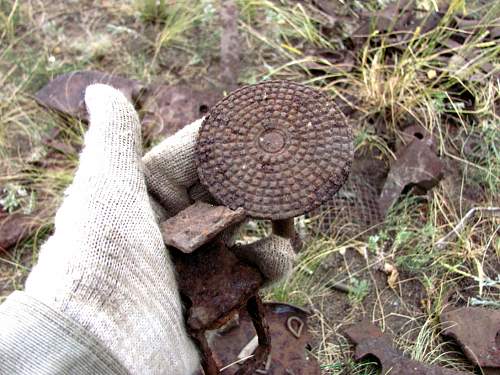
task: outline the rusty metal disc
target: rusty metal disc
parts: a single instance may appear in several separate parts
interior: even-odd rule
[[[236,90],[217,104],[204,120],[199,135],[196,152],[200,180],[217,200],[232,209],[243,207],[250,217],[275,220],[298,216],[315,208],[328,199],[342,186],[348,176],[353,152],[351,131],[344,116],[327,95],[313,88],[287,81],[268,81]]]

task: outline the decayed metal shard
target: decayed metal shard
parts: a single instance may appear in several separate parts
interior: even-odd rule
[[[160,136],[168,136],[173,134],[184,126],[196,120],[205,115],[221,96],[220,92],[213,90],[196,90],[185,85],[162,85],[156,84],[146,85],[138,81],[97,71],[77,71],[58,76],[36,93],[35,98],[39,104],[49,109],[57,111],[67,116],[88,122],[88,115],[85,108],[84,97],[85,89],[91,84],[100,83],[109,85],[121,91],[140,113],[142,119],[143,133],[144,138],[151,139]]]
[[[258,270],[242,262],[228,249],[220,242],[211,242],[189,255],[172,249],[171,253],[178,277],[179,289],[181,294],[187,301],[187,326],[190,331],[198,331],[218,328],[228,320],[244,306],[250,298],[256,294],[263,283],[263,277]]]
[[[220,203],[233,209],[243,207],[249,216],[274,220],[298,216],[315,208],[328,199],[342,186],[348,175],[353,154],[352,134],[344,116],[327,95],[313,88],[286,81],[269,81],[241,88],[235,91],[218,103],[204,120],[199,135],[196,152],[200,180]]]
[[[8,214],[0,209],[0,253],[9,249],[30,235],[33,231],[33,227],[37,227],[33,222],[33,218],[28,215],[19,214],[19,213]]]
[[[254,373],[259,374],[297,374],[320,375],[320,369],[317,361],[305,350],[312,340],[307,326],[308,312],[291,305],[279,303],[265,303],[264,307],[265,311],[265,319],[268,323],[271,335],[271,351],[266,364]],[[252,354],[252,350],[256,346],[255,339],[256,334],[251,321],[247,313],[242,311],[239,316],[239,324],[216,334],[211,341],[211,347],[218,362],[223,366],[233,363],[240,357]],[[222,375],[232,375],[238,372],[241,365],[235,364],[222,371]]]
[[[389,209],[397,200],[406,186],[416,185],[426,190],[430,189],[436,185],[442,177],[443,174],[444,164],[432,149],[432,140],[428,138],[424,138],[423,140],[415,139],[401,150],[398,154],[397,160],[393,164],[390,171],[382,191],[379,202],[381,211],[385,215]]]
[[[161,224],[161,229],[164,241],[168,245],[172,246],[186,253],[192,252],[215,237],[224,230],[237,223],[243,221],[246,215],[243,209],[232,210],[223,206],[214,206],[207,203],[197,202]]]
[[[473,363],[480,366],[484,370],[488,368],[496,368],[500,373],[500,311],[474,307],[468,307],[442,312],[440,319],[444,327],[443,334],[453,338],[459,343],[468,359]]]
[[[355,360],[360,360],[368,356],[375,356],[381,365],[383,375],[395,374],[414,375],[467,375],[463,372],[426,364],[406,358],[402,353],[393,347],[391,338],[384,333],[370,322],[364,321],[349,328],[345,332],[349,339],[356,345],[355,356]]]
[[[119,90],[132,102],[138,99],[144,86],[140,82],[114,75],[95,71],[77,71],[58,76],[51,81],[35,94],[35,98],[39,104],[49,109],[57,111],[68,116],[74,117],[80,120],[88,121],[88,115],[85,107],[84,96],[87,86],[97,83],[107,84]]]
[[[142,117],[142,124],[145,137],[150,138],[161,136],[163,137],[172,135],[186,125],[204,116],[208,111],[217,101],[221,97],[220,93],[214,90],[196,90],[191,87],[184,85],[148,85],[141,95],[140,106],[140,113]]]

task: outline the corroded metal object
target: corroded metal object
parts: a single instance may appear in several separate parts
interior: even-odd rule
[[[244,220],[246,216],[243,209],[232,210],[223,206],[215,206],[199,201],[190,206],[176,215],[170,218],[161,224],[161,229],[164,241],[168,245],[172,246],[186,253],[190,253],[202,246],[215,237],[224,230],[235,224]]]
[[[205,331],[219,328],[233,318],[240,310],[245,309],[251,317],[259,338],[259,348],[254,359],[242,368],[240,374],[250,374],[256,368],[266,361],[270,348],[270,338],[261,303],[258,295],[258,291],[263,283],[263,277],[258,270],[242,262],[220,241],[213,241],[193,253],[187,254],[171,249],[172,259],[178,275],[179,290],[186,307],[186,322],[188,331],[200,350],[202,358],[202,364],[205,375],[214,375],[219,373],[220,366],[213,357],[211,348],[206,339]]]
[[[17,213],[9,214],[0,209],[0,253],[9,249],[22,241],[32,233],[34,224],[32,218],[28,215]]]
[[[257,293],[263,282],[263,278],[259,271],[253,267],[242,262],[219,241],[210,243],[190,254],[185,254],[176,250],[171,251],[174,264],[177,271],[180,292],[187,300],[188,307],[187,312],[187,325],[194,331],[214,329],[223,324],[247,302],[249,298]]]
[[[484,372],[496,370],[500,373],[500,311],[476,307],[466,307],[442,312],[440,319],[444,327],[443,331],[443,335],[448,336],[456,340],[460,345],[468,359],[473,363],[481,367]]]
[[[142,119],[143,136],[147,139],[151,139],[161,136],[170,136],[186,125],[202,117],[215,103],[220,96],[220,92],[208,89],[197,90],[185,85],[146,84],[136,80],[97,71],[76,71],[58,76],[47,84],[35,94],[36,101],[44,107],[85,122],[89,120],[84,101],[85,90],[89,85],[97,83],[109,85],[121,91],[139,112]]]
[[[85,105],[84,100],[85,91],[88,86],[96,83],[107,84],[119,90],[132,102],[136,102],[145,86],[138,81],[97,71],[77,71],[65,74],[56,77],[35,94],[36,101],[45,108],[57,111],[68,116],[74,117],[80,120],[89,121]]]
[[[392,165],[386,181],[381,193],[379,202],[381,211],[385,215],[389,209],[397,200],[406,187],[417,186],[427,191],[433,187],[439,182],[443,175],[444,165],[443,161],[438,157],[432,149],[434,142],[431,137],[422,139],[416,138],[398,152],[397,159]]]
[[[200,181],[220,203],[233,209],[243,207],[250,217],[276,220],[298,216],[315,208],[328,199],[340,188],[347,178],[353,153],[352,134],[344,116],[326,94],[306,86],[286,81],[269,81],[241,88],[235,91],[218,103],[204,120],[199,135],[196,152]]]
[[[320,375],[320,369],[317,361],[307,352],[307,348],[312,340],[307,324],[308,312],[295,306],[281,303],[265,303],[264,308],[266,321],[269,325],[272,345],[271,352],[265,364],[252,373],[255,374],[296,374]],[[213,338],[211,344],[216,360],[224,367],[234,363],[234,365],[227,367],[221,374],[228,375],[237,374],[240,369],[245,366],[247,361],[235,363],[243,357],[251,355],[255,346],[256,331],[252,326],[251,318],[243,311],[239,315],[238,324],[216,334]]]
[[[466,373],[423,363],[407,358],[398,350],[392,344],[392,339],[375,326],[370,321],[366,321],[357,324],[346,330],[346,336],[357,346],[354,354],[355,360],[360,360],[368,356],[372,356],[376,357],[382,368],[381,374],[429,375],[466,375]]]
[[[221,93],[215,90],[207,89],[196,90],[189,86],[185,85],[176,85],[152,84],[145,87],[141,96],[139,105],[137,107],[142,118],[141,124],[146,137],[154,139],[172,135],[182,128],[205,115],[221,96]]]

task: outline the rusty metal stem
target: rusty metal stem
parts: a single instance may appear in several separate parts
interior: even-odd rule
[[[213,354],[206,339],[204,331],[199,331],[195,333],[191,333],[191,337],[200,350],[201,354],[201,365],[203,369],[205,375],[218,375],[220,371],[213,357]]]
[[[272,233],[278,236],[289,239],[293,239],[295,236],[294,220],[293,218],[289,218],[287,219],[277,220],[273,220],[272,223]]]
[[[271,350],[271,339],[269,327],[265,318],[265,309],[261,299],[257,294],[248,300],[247,305],[247,310],[250,317],[251,318],[258,337],[258,341],[259,345],[255,351],[254,356],[246,361],[242,366],[234,375],[248,375],[255,374],[258,368],[265,366],[266,362]]]

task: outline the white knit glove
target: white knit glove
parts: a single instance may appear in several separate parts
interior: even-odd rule
[[[162,239],[157,220],[176,213],[191,203],[187,188],[195,184],[197,177],[193,157],[195,140],[200,121],[188,126],[156,147],[141,160],[142,151],[139,120],[132,106],[120,92],[106,85],[92,85],[87,88],[85,99],[90,118],[90,126],[85,138],[85,147],[80,157],[80,165],[71,186],[66,190],[66,197],[55,218],[55,232],[42,247],[38,263],[27,279],[25,292],[76,321],[97,338],[133,374],[192,374],[199,364],[197,351],[187,336],[173,267]],[[269,279],[276,279],[291,271],[293,255],[289,241],[274,236],[237,251],[257,265]],[[149,197],[148,190],[154,195],[158,203]]]
[[[85,99],[90,118],[90,126],[85,138],[85,147],[80,156],[80,164],[72,185],[66,190],[66,197],[55,218],[55,232],[42,247],[38,262],[26,282],[25,292],[76,321],[101,341],[132,374],[192,374],[199,365],[197,350],[187,335],[173,267],[165,247],[147,192],[141,160],[142,153],[140,124],[134,108],[119,91],[104,85],[92,85],[86,89]]]

